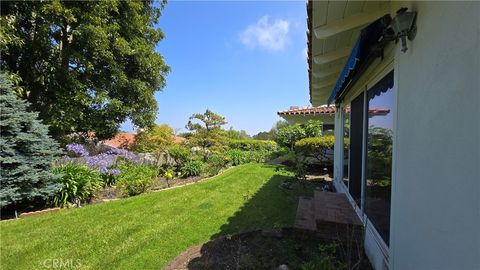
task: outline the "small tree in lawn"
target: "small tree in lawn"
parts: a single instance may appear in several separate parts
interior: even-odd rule
[[[0,116],[1,124],[0,146],[1,150],[0,157],[1,175],[0,203],[0,207],[3,208],[7,206],[11,209],[30,206],[35,203],[43,202],[51,197],[60,187],[50,169],[55,157],[61,153],[57,142],[48,135],[48,128],[37,119],[38,113],[27,111],[28,103],[17,97],[12,88],[12,84],[7,78],[6,74],[0,73],[0,104],[1,112]]]
[[[228,140],[225,131],[221,127],[227,123],[225,118],[207,109],[204,114],[194,114],[190,117],[188,122],[186,128],[193,132],[193,134],[190,139],[190,141],[193,145],[200,146],[204,151],[204,159],[206,160],[208,157],[208,151],[216,151],[223,150],[227,146]]]

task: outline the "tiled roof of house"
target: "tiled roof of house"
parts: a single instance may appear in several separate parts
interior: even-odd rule
[[[323,106],[315,107],[299,107],[293,106],[288,110],[280,111],[276,113],[279,115],[305,115],[326,114],[334,114],[336,109],[336,106],[332,105],[329,106],[325,105],[321,105]],[[390,112],[390,109],[384,108],[371,108],[370,110],[369,108],[369,113],[376,114],[386,114]]]
[[[105,140],[103,143],[109,146],[119,148],[127,148],[135,143],[135,135],[134,133],[124,132],[119,132],[116,136],[108,140]]]
[[[186,138],[182,137],[174,137],[174,142],[175,144],[183,142],[187,140]]]
[[[331,105],[333,106],[326,107],[328,106],[310,107],[292,107],[288,110],[280,111],[276,113],[279,115],[296,115],[321,114],[334,114],[335,112],[335,106]]]
[[[135,143],[135,133],[123,132],[119,132],[116,136],[111,139],[103,141],[104,144],[112,147],[121,148],[127,148],[131,146]],[[181,137],[174,137],[174,143],[180,143],[185,141],[188,139]]]

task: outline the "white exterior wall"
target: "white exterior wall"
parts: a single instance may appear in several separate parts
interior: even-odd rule
[[[390,257],[390,269],[480,269],[480,113],[480,2],[412,2],[412,9],[418,12],[417,22],[418,30],[414,41],[408,41],[408,52],[400,52],[400,44],[397,45],[395,57],[395,81],[397,92],[397,102],[392,197],[392,211]]]

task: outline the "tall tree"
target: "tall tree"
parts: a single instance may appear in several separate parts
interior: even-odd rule
[[[19,95],[31,103],[31,108],[40,113],[40,118],[49,125],[54,136],[61,136],[69,133],[94,131],[100,140],[114,136],[122,122],[129,118],[137,126],[144,127],[153,125],[157,110],[157,104],[153,94],[165,86],[165,77],[169,71],[162,56],[154,50],[156,45],[164,36],[162,31],[155,26],[166,2],[142,1],[55,1],[7,1],[1,3],[1,28],[0,32],[1,68],[6,69],[20,76],[23,90]]]
[[[10,205],[17,205],[27,206],[36,201],[41,201],[46,199],[57,191],[60,186],[56,182],[53,176],[49,171],[55,157],[61,153],[58,145],[52,138],[48,136],[48,127],[40,122],[37,118],[37,113],[27,111],[28,106],[27,102],[19,99],[14,92],[12,84],[7,78],[6,74],[0,73],[0,105],[1,109],[0,118],[0,164],[1,168],[0,173],[0,207],[4,207]]]

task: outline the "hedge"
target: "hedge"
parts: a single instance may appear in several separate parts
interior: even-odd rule
[[[295,150],[296,152],[305,156],[309,156],[314,157],[318,159],[327,158],[327,151],[333,149],[334,145],[334,136],[331,135],[327,136],[315,137],[305,138],[300,140],[295,143]]]
[[[233,149],[237,149],[245,151],[249,151],[266,150],[271,151],[276,150],[277,146],[276,142],[269,140],[231,140],[229,144],[230,148]]]

